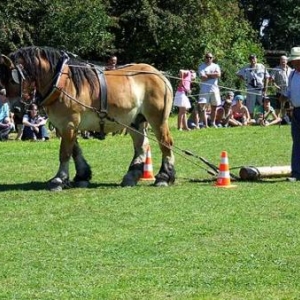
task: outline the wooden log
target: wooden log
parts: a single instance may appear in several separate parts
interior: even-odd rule
[[[291,176],[291,167],[289,166],[273,166],[261,167],[245,166],[240,169],[239,175],[242,180],[255,181],[264,178],[272,178],[287,177]]]

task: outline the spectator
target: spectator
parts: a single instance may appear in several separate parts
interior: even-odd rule
[[[286,109],[289,108],[289,103],[284,95],[286,92],[288,84],[288,78],[292,70],[288,65],[287,62],[288,58],[286,56],[282,56],[281,55],[279,64],[271,73],[271,80],[274,84],[277,90],[276,99],[277,97],[277,102],[275,108],[277,114],[283,119],[284,119],[287,124],[290,124],[290,120],[287,114],[287,113]]]
[[[270,76],[266,68],[263,64],[257,62],[257,58],[255,54],[251,54],[249,57],[250,64],[241,69],[237,72],[237,76],[242,80],[245,80],[247,88],[246,105],[249,111],[251,118],[253,118],[255,105],[257,104],[262,105],[262,97],[266,95],[266,93],[268,82]]]
[[[47,118],[43,117],[38,114],[38,109],[36,104],[30,104],[29,106],[28,113],[23,116],[23,124],[24,126],[23,131],[22,140],[34,140],[32,141],[39,140],[44,141],[49,139],[49,137],[46,126]]]
[[[270,103],[270,99],[267,97],[265,97],[263,101],[263,106],[260,107],[258,112],[257,119],[256,123],[262,126],[268,126],[278,124],[282,121],[280,117],[278,117],[276,113],[274,108],[272,107]]]
[[[7,102],[6,91],[5,89],[1,89],[0,92],[0,141],[4,141],[8,139],[8,136],[10,132],[14,130],[14,124],[11,117],[9,106]]]
[[[211,109],[210,119],[211,121],[211,127],[218,127],[215,123],[216,115],[216,111],[217,107],[221,105],[221,100],[220,93],[218,85],[218,79],[221,75],[221,70],[218,64],[213,62],[213,56],[210,52],[205,55],[205,62],[200,65],[198,69],[198,73],[201,81],[200,84],[200,93],[198,102],[199,104],[199,118],[197,114],[196,124],[199,124],[198,118],[200,119],[200,123],[205,127],[207,127],[207,120],[206,113],[207,107],[210,103]]]
[[[105,70],[113,70],[117,68],[117,56],[114,55],[110,57],[105,68]]]
[[[174,106],[178,107],[179,108],[177,121],[177,126],[178,130],[190,130],[187,123],[187,115],[186,117],[187,111],[191,108],[191,104],[187,95],[191,90],[191,84],[192,80],[194,80],[196,76],[196,72],[189,70],[180,70],[179,74],[180,80],[175,94],[174,101]]]
[[[15,128],[17,132],[16,140],[21,140],[23,132],[23,117],[25,109],[24,104],[19,101],[18,102],[14,104],[12,108],[14,124],[15,124]]]
[[[217,108],[216,117],[216,123],[218,127],[227,127],[229,126],[229,122],[232,117],[232,102],[234,95],[235,94],[231,91],[228,91],[225,96],[225,98],[221,106]]]
[[[256,123],[255,122],[255,120],[251,119],[249,111],[247,107],[243,104],[244,98],[242,95],[238,95],[235,97],[236,105],[235,103],[232,107],[232,118],[230,118],[229,123],[232,126],[244,126],[248,125]]]
[[[193,109],[192,110],[191,114],[190,114],[188,119],[187,122],[189,128],[192,129],[199,129],[199,125],[201,124],[197,123],[199,124],[196,124],[196,115],[198,115],[198,105],[196,102],[195,105]],[[198,116],[198,120],[199,122],[199,117]]]
[[[293,144],[292,145],[291,168],[291,177],[288,178],[288,181],[293,182],[300,180],[300,129],[299,131],[300,125],[300,88],[299,90],[300,82],[300,47],[293,47],[291,50],[291,54],[288,60],[291,62],[294,69],[291,73],[288,79],[288,86],[287,91],[285,95],[290,100],[293,107],[293,113],[291,123],[291,132]]]

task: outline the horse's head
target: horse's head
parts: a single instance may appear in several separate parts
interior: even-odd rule
[[[6,94],[9,99],[13,99],[20,98],[21,93],[20,84],[19,85],[20,80],[16,76],[17,74],[15,70],[15,66],[11,59],[5,55],[1,54],[0,59],[0,87],[6,89]]]
[[[20,48],[9,56],[12,62],[13,62],[14,68],[11,75],[15,81],[20,85],[21,90],[21,94],[23,101],[27,102],[32,100],[32,97],[36,90],[40,93],[42,97],[46,94],[53,84],[54,78],[59,60],[61,56],[61,54],[58,50],[54,50],[50,48],[28,47]]]

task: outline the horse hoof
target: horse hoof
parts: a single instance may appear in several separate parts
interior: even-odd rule
[[[51,191],[62,191],[63,189],[63,181],[59,178],[56,178],[52,179],[52,180],[48,182],[48,189]]]
[[[137,183],[131,178],[125,176],[122,181],[121,184],[122,187],[132,187],[136,186]]]
[[[157,181],[159,182],[155,182],[154,185],[154,186],[159,187],[165,187],[169,186],[167,182],[165,181]]]
[[[78,182],[74,182],[74,187],[79,188],[87,188],[89,184],[89,181],[76,181]]]

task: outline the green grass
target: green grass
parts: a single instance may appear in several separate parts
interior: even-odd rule
[[[210,175],[204,170],[206,166],[196,158],[184,156],[182,150],[187,149],[218,165],[222,149],[228,152],[230,167],[290,165],[291,141],[289,126],[212,129],[188,132],[178,132],[175,128],[175,119],[171,118],[172,132],[175,140],[177,180],[174,186],[167,188],[153,188],[149,182],[140,182],[136,188],[121,188],[119,184],[132,157],[132,146],[129,136],[110,136],[104,141],[79,139],[85,156],[92,167],[94,177],[89,188],[65,190],[59,193],[46,191],[46,181],[55,175],[58,167],[58,155],[59,139],[53,139],[46,143],[35,143],[10,141],[1,143],[0,220],[0,299],[300,299],[300,206],[298,194],[299,184],[286,182],[283,178],[253,182],[236,182],[237,187],[233,189],[221,189],[215,187]],[[151,140],[151,148],[154,171],[158,171],[161,159],[158,146]],[[70,172],[74,177],[74,165]],[[239,168],[232,171],[238,173]]]

